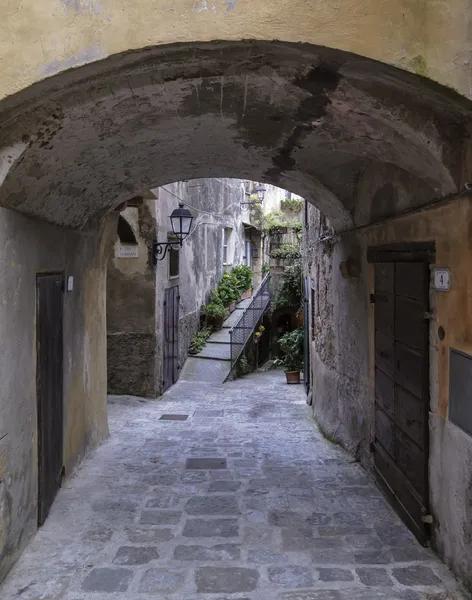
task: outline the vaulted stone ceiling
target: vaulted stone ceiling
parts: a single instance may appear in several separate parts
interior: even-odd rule
[[[215,42],[203,44],[162,46],[117,56],[55,76],[3,101],[0,107],[0,182],[0,204],[64,226],[80,228],[93,225],[108,212],[142,190],[178,180],[207,177],[238,177],[269,182],[304,196],[322,210],[338,231],[355,224],[361,175],[373,169],[410,183],[416,192],[410,203],[420,203],[458,190],[463,182],[463,162],[472,105],[464,98],[425,79],[376,62],[342,52],[308,45],[276,42]]]

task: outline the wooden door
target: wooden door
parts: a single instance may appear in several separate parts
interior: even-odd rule
[[[378,480],[387,492],[401,516],[420,541],[426,544],[430,530],[425,522],[429,509],[428,493],[429,387],[429,268],[427,262],[405,262],[395,261],[374,264],[375,280],[375,415],[374,468]]]
[[[308,278],[304,276],[304,382],[305,390],[308,396],[311,385],[311,372],[310,367],[311,363],[310,350],[310,290]]]
[[[163,391],[167,390],[178,379],[179,363],[178,365],[179,355],[178,335],[179,331],[179,302],[180,298],[178,285],[165,290],[164,307],[164,337],[163,360]]]
[[[43,524],[61,484],[63,469],[63,278],[61,274],[39,274],[37,278],[37,407],[38,429],[38,524]]]

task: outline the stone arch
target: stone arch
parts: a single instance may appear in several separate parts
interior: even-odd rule
[[[178,180],[206,177],[239,177],[280,185],[317,205],[338,232],[354,225],[362,174],[380,166],[404,173],[428,191],[429,199],[458,190],[464,177],[461,168],[472,104],[460,96],[425,79],[359,56],[323,47],[276,42],[254,41],[161,46],[121,55],[51,77],[0,103],[1,165],[0,205],[61,225],[76,228],[91,227],[117,206],[146,189]]]

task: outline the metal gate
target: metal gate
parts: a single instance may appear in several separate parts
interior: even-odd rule
[[[38,523],[43,525],[60,486],[63,472],[63,276],[59,274],[38,274],[36,282],[37,288],[37,407],[38,429]]]
[[[377,259],[383,260],[374,265],[375,283],[375,293],[372,300],[375,304],[375,414],[374,469],[379,483],[386,491],[404,521],[422,543],[427,543],[429,536],[428,516],[429,506],[428,471],[429,436],[429,266],[424,254],[413,251],[404,252],[377,252]]]
[[[179,355],[178,337],[179,329],[179,302],[180,298],[178,285],[165,290],[164,307],[164,337],[163,360],[163,393],[173,384],[177,381],[178,377],[179,363],[178,365]]]

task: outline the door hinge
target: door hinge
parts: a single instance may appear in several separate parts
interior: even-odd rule
[[[375,294],[370,294],[369,297],[370,304],[375,304]]]
[[[423,318],[426,320],[430,320],[433,319],[434,316],[432,312],[424,312],[423,314]]]
[[[429,514],[426,514],[421,517],[421,521],[426,524],[432,524],[433,522],[433,516]]]

